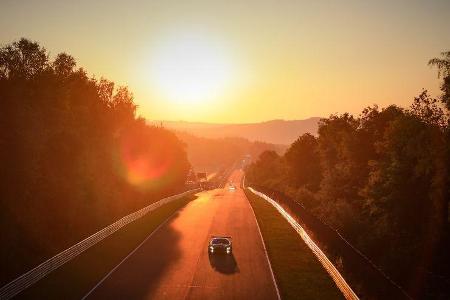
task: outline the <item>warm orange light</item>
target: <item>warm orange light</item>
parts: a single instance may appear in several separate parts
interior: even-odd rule
[[[162,145],[156,142],[159,139],[152,135],[156,135],[160,134],[157,130],[154,132],[147,132],[142,128],[134,128],[122,133],[118,141],[118,147],[116,153],[116,163],[117,169],[121,177],[134,186],[139,189],[144,190],[156,188],[162,188],[171,182],[177,175],[177,168],[175,158],[177,154],[172,151],[176,151],[171,147]]]
[[[126,175],[128,182],[136,186],[141,186],[151,182],[162,177],[168,171],[170,164],[168,157],[162,157],[162,160],[156,161],[152,161],[149,156],[141,155],[133,155],[132,150],[128,148],[129,149],[123,149],[122,154],[123,162],[126,168]]]

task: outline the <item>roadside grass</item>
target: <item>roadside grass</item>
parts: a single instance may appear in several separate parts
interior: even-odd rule
[[[278,213],[274,207],[261,198],[255,195],[246,188],[245,192],[255,213],[264,241],[279,290],[282,299],[345,299],[332,279],[324,269],[312,252],[306,245],[298,234],[284,218]]]
[[[149,213],[143,217],[127,225],[97,244],[93,246],[72,260],[59,268],[35,284],[15,297],[22,299],[81,299],[88,292],[109,272],[125,257],[132,251],[150,234],[162,223],[192,200],[196,198],[193,194],[179,199],[165,205]]]

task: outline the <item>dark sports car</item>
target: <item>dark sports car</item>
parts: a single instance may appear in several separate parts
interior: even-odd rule
[[[231,237],[227,236],[212,236],[210,240],[208,247],[208,252],[211,254],[218,253],[222,253],[231,254],[232,250],[232,244]]]

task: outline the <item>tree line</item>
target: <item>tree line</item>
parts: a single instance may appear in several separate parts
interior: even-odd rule
[[[450,157],[450,128],[449,123],[450,101],[450,52],[444,52],[441,57],[430,60],[429,64],[438,68],[439,76],[443,79],[441,87],[442,94],[438,99],[432,98],[426,90],[416,97],[408,109],[392,105],[381,109],[376,106],[365,108],[358,117],[348,113],[332,115],[328,118],[321,119],[317,135],[305,134],[299,137],[282,156],[273,151],[265,151],[245,170],[248,184],[275,190],[301,203],[313,214],[334,228],[397,281],[401,283],[412,295],[437,298],[448,293],[448,282],[450,278],[448,269],[450,245],[449,241]]]
[[[188,158],[193,167],[198,171],[212,173],[224,168],[227,168],[243,158],[246,155],[250,155],[253,157],[257,157],[266,150],[272,150],[278,153],[281,153],[285,151],[287,147],[283,145],[278,145],[256,141],[250,141],[244,138],[231,137],[221,138],[210,138],[200,137],[186,132],[178,131],[176,133],[177,137],[185,143],[187,147],[187,152]]]
[[[0,286],[42,261],[121,217],[162,197],[182,190],[190,167],[184,145],[173,133],[160,127],[148,126],[143,119],[136,116],[136,106],[131,92],[125,87],[116,87],[112,80],[91,78],[83,68],[77,68],[75,58],[63,52],[51,59],[48,51],[37,43],[25,38],[0,48],[0,226],[2,230],[0,241],[1,274]]]

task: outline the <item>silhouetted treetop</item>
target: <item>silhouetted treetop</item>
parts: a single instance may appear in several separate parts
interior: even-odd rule
[[[63,77],[67,77],[68,75],[72,73],[76,65],[75,59],[71,56],[65,53],[59,53],[53,63],[53,69],[55,70],[56,74]]]
[[[0,76],[8,78],[11,77],[19,77],[30,78],[44,71],[48,66],[48,55],[45,48],[41,47],[37,42],[32,42],[24,38],[19,41],[15,42],[0,49]]]
[[[441,99],[444,104],[446,104],[448,110],[450,110],[450,51],[446,51],[448,52],[442,52],[441,54],[442,58],[434,58],[432,59],[427,63],[431,66],[436,66],[438,69],[438,76],[439,78],[442,74],[443,80],[443,81],[441,85],[442,97]]]
[[[428,65],[432,66],[436,66],[438,69],[438,74],[439,78],[442,74],[443,78],[450,75],[450,51],[446,51],[441,53],[442,58],[434,58],[429,60]]]

